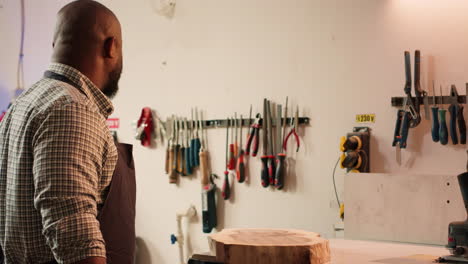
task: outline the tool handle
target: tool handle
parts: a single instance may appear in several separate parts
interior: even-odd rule
[[[439,109],[439,119],[440,123],[439,130],[439,140],[442,145],[446,145],[448,142],[448,131],[446,123],[446,110],[444,109]]]
[[[259,148],[259,144],[260,138],[259,134],[259,130],[258,128],[253,132],[255,133],[254,138],[254,140],[253,145],[254,143],[253,149],[252,156],[255,157],[257,156]]]
[[[195,166],[199,166],[200,164],[199,154],[201,146],[201,143],[199,138],[195,138],[194,145],[193,154],[194,160],[194,164]]]
[[[439,111],[438,107],[432,107],[432,127],[431,132],[433,141],[435,142],[439,142],[439,124],[438,111]]]
[[[185,156],[185,148],[183,147],[179,147],[177,158],[177,172],[182,175],[183,175],[184,166],[184,162],[183,160]]]
[[[236,159],[234,153],[234,144],[230,144],[229,147],[229,158],[228,169],[231,170],[235,170],[236,164]]]
[[[235,157],[238,157],[239,153],[239,147],[238,142],[235,142],[234,145],[233,153]]]
[[[190,148],[186,148],[185,151],[185,167],[186,175],[192,175],[192,166],[190,160],[191,162],[191,150]]]
[[[224,172],[225,176],[224,181],[222,189],[222,196],[224,200],[228,200],[230,197],[231,192],[230,188],[229,177],[229,173],[227,170]]]
[[[402,123],[401,127],[400,140],[400,148],[406,148],[409,129],[410,123],[410,113],[406,111],[405,111],[403,115]]]
[[[170,160],[172,165],[170,169],[171,169],[169,176],[169,183],[174,184],[178,183],[177,182],[177,172],[176,167],[177,163],[177,159],[176,157],[177,155],[175,147],[172,147],[170,153]]]
[[[274,186],[275,180],[275,173],[276,169],[275,162],[275,156],[273,155],[269,156],[268,157],[268,168],[269,184],[273,186]]]
[[[189,159],[190,166],[192,169],[196,167],[195,161],[195,157],[194,156],[196,155],[195,148],[195,140],[193,137],[190,142],[190,149],[189,153],[190,161]]]
[[[165,165],[165,173],[168,174],[170,173],[170,165],[171,167],[170,162],[171,162],[170,157],[170,151],[169,146],[166,150]]]
[[[404,89],[405,94],[407,94],[407,95],[411,93],[412,80],[411,73],[411,68],[410,55],[409,51],[405,51],[404,53],[405,61],[405,69],[406,81]]]
[[[283,189],[284,185],[284,179],[286,172],[286,167],[285,161],[286,155],[282,153],[281,153],[277,155],[277,166],[275,176],[275,184],[276,188],[280,190]]]
[[[397,114],[397,118],[394,132],[394,136],[392,146],[394,146],[394,147],[401,141],[400,138],[401,138],[400,134],[401,128],[402,118],[405,112],[404,110],[398,110]]]
[[[253,140],[255,136],[255,129],[256,128],[252,127],[249,134],[248,133],[248,137],[245,149],[245,153],[246,155],[250,155],[250,150]]]
[[[464,108],[463,106],[459,106],[458,111],[458,116],[457,114],[458,120],[458,126],[460,134],[460,144],[466,144],[466,124],[464,116]]]
[[[207,151],[201,151],[199,154],[200,164],[201,182],[202,186],[204,186],[209,185],[210,181],[209,183],[208,163]]]
[[[239,183],[243,183],[245,180],[245,171],[244,154],[244,150],[241,149],[240,152],[237,162],[236,173],[237,179]]]
[[[450,134],[452,141],[453,145],[457,145],[458,143],[458,137],[456,128],[457,126],[457,114],[458,110],[456,105],[450,105],[449,109],[450,115]]]
[[[269,186],[269,181],[268,164],[268,156],[262,156],[261,159],[262,164],[261,177],[261,182],[262,186],[266,188],[267,187]]]

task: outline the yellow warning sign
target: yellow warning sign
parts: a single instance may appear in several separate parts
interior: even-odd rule
[[[356,122],[359,123],[375,123],[375,114],[360,114],[356,115]]]

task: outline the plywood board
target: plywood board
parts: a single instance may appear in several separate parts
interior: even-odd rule
[[[445,245],[447,241],[448,224],[452,221],[467,219],[456,175],[433,175],[391,174],[347,174],[345,178],[345,237],[355,239],[394,241],[440,245]]]

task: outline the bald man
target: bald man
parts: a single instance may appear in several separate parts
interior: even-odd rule
[[[98,217],[110,192],[110,185],[119,154],[106,125],[106,119],[114,111],[110,98],[116,94],[122,67],[122,40],[120,23],[114,14],[104,6],[94,1],[80,0],[68,4],[59,11],[53,42],[53,53],[52,62],[42,79],[21,95],[11,107],[0,124],[0,243],[3,250],[5,263],[106,263],[106,248]]]

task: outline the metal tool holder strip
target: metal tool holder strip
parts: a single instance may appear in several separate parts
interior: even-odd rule
[[[219,127],[222,128],[227,126],[228,119],[219,119],[217,120],[202,120],[203,124],[205,128],[215,128]],[[255,122],[255,119],[250,119],[250,123],[248,117],[247,119],[243,118],[245,119],[237,119],[240,121],[240,125],[245,126],[249,126]],[[299,117],[299,125],[307,125],[311,122],[309,117]],[[290,126],[293,118],[287,118],[286,121],[286,125]],[[276,122],[273,121],[271,125],[276,126]],[[281,119],[281,124],[285,123],[284,122],[284,118]],[[264,119],[260,119],[260,124],[262,124]]]
[[[402,107],[405,99],[407,98],[405,97],[392,97],[391,99],[391,103],[393,107]],[[442,105],[441,102],[444,102],[444,105],[448,105],[450,101],[451,97],[449,96],[435,96],[435,100],[436,104]],[[466,91],[465,95],[459,95],[458,99],[458,103],[461,104],[467,104],[468,100],[468,83],[466,83]],[[432,95],[428,95],[428,99],[429,105],[433,105],[434,103],[434,98]],[[422,106],[423,102],[422,97],[421,98],[420,103]]]

